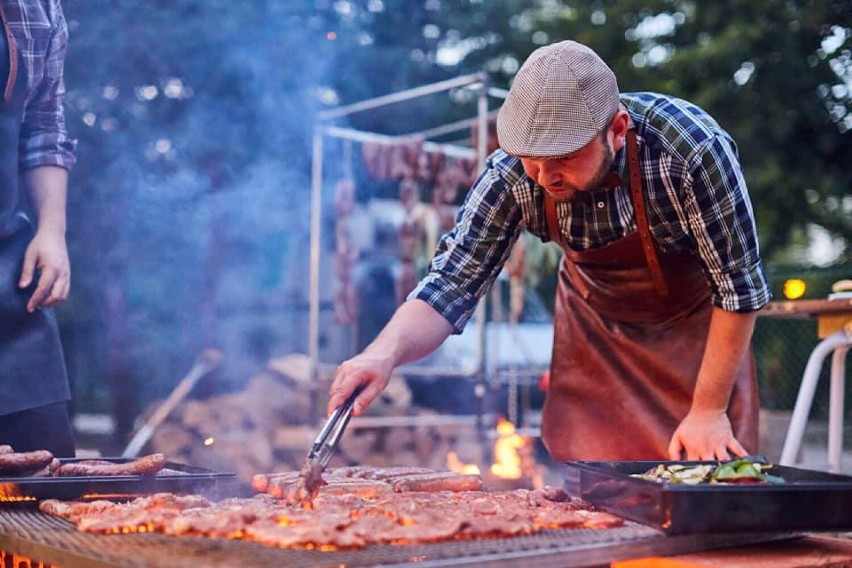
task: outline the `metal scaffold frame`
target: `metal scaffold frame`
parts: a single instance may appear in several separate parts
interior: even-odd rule
[[[313,128],[310,221],[310,258],[308,351],[312,377],[316,380],[323,365],[319,360],[321,242],[322,234],[323,172],[324,141],[326,137],[360,142],[399,144],[415,140],[420,141],[424,152],[441,152],[450,157],[465,158],[475,157],[479,170],[484,167],[487,154],[488,120],[488,96],[505,99],[507,91],[491,87],[486,73],[475,73],[366,100],[319,113]],[[475,118],[444,124],[425,130],[399,135],[390,135],[338,126],[332,121],[346,116],[460,88],[477,89],[477,113]],[[464,372],[460,370],[421,366],[406,366],[404,371],[408,374],[459,376],[479,379],[479,390],[484,379],[486,355],[484,301],[480,301],[477,310],[478,353],[475,370]],[[474,148],[459,145],[433,142],[428,139],[471,128],[473,123],[477,124],[477,140]]]

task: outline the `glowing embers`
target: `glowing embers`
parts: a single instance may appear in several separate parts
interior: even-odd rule
[[[0,568],[49,568],[49,566],[29,557],[17,554],[13,554],[4,550],[0,549]]]
[[[370,498],[351,495],[319,494],[311,510],[287,504],[268,495],[259,495],[250,499],[228,499],[213,504],[201,496],[158,494],[124,503],[101,501],[87,503],[46,500],[40,504],[41,511],[68,519],[82,531],[113,535],[143,532],[155,532],[176,536],[195,536],[249,540],[276,547],[327,550],[358,548],[371,544],[405,545],[454,540],[483,539],[534,534],[545,528],[606,528],[619,526],[624,522],[619,517],[592,510],[587,503],[569,497],[562,489],[549,487],[544,489],[491,492],[483,491],[389,492]]]

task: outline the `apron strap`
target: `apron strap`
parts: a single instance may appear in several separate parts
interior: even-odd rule
[[[662,298],[667,298],[669,294],[668,287],[659,261],[655,244],[651,235],[642,191],[641,170],[639,162],[638,145],[634,128],[627,130],[626,139],[630,188],[632,201],[636,218],[637,229],[648,268],[657,293]],[[565,244],[559,229],[558,219],[555,200],[544,190],[543,195],[547,231],[551,240],[564,248]]]
[[[544,202],[546,221],[548,235],[553,242],[562,246],[563,244],[563,240],[559,229],[558,220],[555,204],[555,200],[545,191],[543,191]]]
[[[637,228],[648,267],[657,292],[660,297],[665,298],[669,296],[668,288],[659,262],[654,242],[651,235],[643,196],[637,143],[635,130],[631,128],[627,132],[626,136],[630,186],[636,220]]]
[[[565,250],[566,245],[559,229],[558,220],[556,209],[556,201],[545,191],[543,191],[546,222],[548,234],[551,240]],[[591,293],[582,276],[576,266],[574,262],[568,259],[567,255],[563,255],[563,264],[570,273],[573,283],[578,292],[583,298],[588,299]]]
[[[6,102],[10,101],[13,95],[18,73],[18,64],[17,43],[11,29],[4,9],[2,3],[0,3],[0,17],[7,40],[9,57],[9,74],[3,94],[3,101]]]

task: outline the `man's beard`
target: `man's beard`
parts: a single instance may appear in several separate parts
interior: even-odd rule
[[[585,186],[582,190],[585,191],[593,190],[600,186],[603,181],[611,171],[614,160],[614,154],[606,136],[604,135],[601,139],[604,149],[604,158],[596,172],[590,181]]]

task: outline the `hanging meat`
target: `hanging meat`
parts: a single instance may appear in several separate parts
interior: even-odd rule
[[[421,255],[422,244],[424,239],[424,227],[421,214],[420,191],[418,182],[411,178],[406,178],[401,181],[399,188],[399,199],[404,211],[404,217],[399,229],[398,238],[398,249],[401,266],[396,283],[396,296],[397,304],[401,304],[417,283],[417,274],[416,265]]]
[[[336,216],[335,239],[335,253],[334,262],[336,277],[336,285],[333,297],[333,310],[335,321],[344,325],[353,323],[357,320],[358,310],[358,302],[357,293],[352,276],[352,271],[359,255],[358,247],[352,236],[350,221],[355,205],[355,190],[354,183],[348,179],[343,179],[336,185],[334,195],[334,205]]]
[[[524,297],[525,244],[523,234],[515,243],[512,248],[509,256],[504,266],[509,278],[510,287],[509,308],[509,321],[513,323],[517,323],[523,315]]]
[[[497,134],[496,119],[496,115],[487,120],[486,153],[487,156],[499,148],[499,143]],[[479,120],[473,122],[471,129],[471,144],[473,148],[478,148],[479,138]]]

